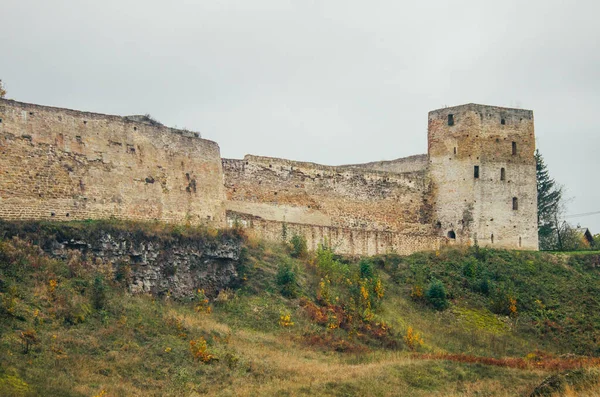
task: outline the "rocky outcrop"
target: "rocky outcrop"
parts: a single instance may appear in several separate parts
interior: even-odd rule
[[[82,260],[95,266],[111,266],[115,275],[124,279],[132,293],[149,293],[157,295],[169,294],[174,297],[181,298],[192,296],[197,289],[204,289],[207,295],[214,296],[222,289],[235,286],[238,281],[237,267],[239,263],[242,239],[233,232],[223,232],[214,237],[201,234],[194,236],[183,236],[171,233],[159,234],[148,234],[136,230],[132,231],[96,225],[92,228],[72,227],[67,224],[56,226],[39,225],[15,228],[15,224],[1,223],[0,234],[6,237],[18,236],[32,241],[53,257],[65,260],[73,256],[74,251],[81,253]]]

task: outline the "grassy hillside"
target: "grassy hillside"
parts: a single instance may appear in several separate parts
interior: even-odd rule
[[[247,238],[240,266],[241,288],[223,291],[211,301],[200,291],[189,301],[176,301],[170,297],[132,296],[127,293],[127,277],[108,266],[97,266],[84,260],[76,251],[64,261],[51,258],[30,242],[19,238],[0,240],[0,395],[16,396],[245,395],[322,395],[501,396],[530,395],[546,378],[547,390],[563,389],[567,396],[598,388],[600,310],[599,255],[558,255],[478,249],[452,249],[403,257],[392,255],[369,258],[341,258],[325,248],[314,254],[306,253],[300,238],[284,245]],[[182,234],[200,237],[208,231],[125,225],[147,235]]]

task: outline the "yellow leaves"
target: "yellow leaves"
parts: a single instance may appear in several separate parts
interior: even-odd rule
[[[415,350],[419,347],[423,345],[423,340],[420,335],[416,332],[414,330],[412,326],[409,326],[407,330],[406,334],[403,339],[410,350]]]
[[[196,293],[196,298],[198,302],[195,307],[195,311],[201,313],[199,312],[203,312],[207,314],[211,314],[212,313],[212,309],[209,304],[209,300],[205,294],[205,291],[202,289],[198,289]]]
[[[384,296],[384,289],[380,279],[378,279],[374,288],[374,290],[378,299],[382,299]]]
[[[317,299],[322,302],[329,304],[331,301],[331,282],[327,276],[323,277],[325,278],[321,278],[321,280],[319,284],[319,288],[317,292]]]
[[[294,325],[294,323],[291,318],[291,314],[287,313],[285,314],[281,314],[280,317],[279,322],[278,322],[281,327],[290,327]]]
[[[362,299],[366,301],[369,299],[369,293],[367,289],[364,285],[361,285],[361,290],[360,288]]]
[[[424,296],[423,288],[419,285],[415,285],[411,288],[411,292],[410,296],[415,300],[419,300],[423,298]]]
[[[515,317],[518,315],[516,303],[517,303],[516,299],[512,297],[510,297],[508,298],[509,304],[509,312],[511,317]]]
[[[93,397],[104,397],[106,394],[106,390],[104,389],[102,389],[98,394]]]
[[[200,361],[205,364],[218,359],[213,355],[208,352],[207,342],[203,337],[199,337],[198,339],[190,341],[190,350],[194,358],[195,359]]]
[[[57,280],[53,279],[50,279],[48,283],[48,292],[52,294],[55,291],[58,284]]]

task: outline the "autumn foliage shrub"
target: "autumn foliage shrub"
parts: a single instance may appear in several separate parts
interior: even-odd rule
[[[205,293],[206,292],[202,289],[197,289],[195,293],[195,306],[194,308],[196,312],[209,314],[213,311],[209,303],[209,300]]]
[[[202,336],[197,339],[189,341],[190,351],[193,357],[197,360],[205,364],[208,364],[214,361],[219,360],[213,355],[208,352],[207,342]]]
[[[420,335],[420,334],[415,331],[411,325],[407,329],[405,336],[403,338],[406,345],[409,349],[413,351],[417,349],[419,347],[423,345],[423,340]]]

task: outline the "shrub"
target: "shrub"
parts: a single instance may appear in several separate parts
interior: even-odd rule
[[[491,284],[490,280],[486,277],[482,278],[477,284],[474,285],[473,290],[480,293],[484,295],[489,295],[491,288]]]
[[[195,294],[196,303],[195,307],[195,311],[201,313],[205,313],[209,314],[213,311],[209,304],[209,300],[205,293],[204,289],[197,289],[196,293]],[[221,296],[221,294],[218,295]]]
[[[348,265],[341,262],[335,259],[334,253],[330,247],[320,244],[317,250],[316,260],[318,271],[322,276],[326,276],[333,282],[340,282],[349,277],[350,273]]]
[[[409,326],[405,335],[403,339],[409,349],[413,351],[417,349],[419,347],[423,345],[423,340],[420,335],[416,332],[414,331],[413,327]]]
[[[116,264],[115,281],[125,286],[129,285],[131,281],[132,275],[132,271],[131,267],[128,263],[124,262],[120,262]]]
[[[11,285],[6,288],[6,292],[0,292],[0,315],[4,315],[13,316],[16,310],[18,293],[16,285]]]
[[[290,241],[291,247],[291,251],[290,255],[295,258],[305,258],[308,254],[306,238],[303,236],[298,235],[294,235]]]
[[[71,291],[62,291],[60,295],[57,296],[56,313],[57,317],[64,318],[65,323],[74,325],[85,322],[88,317],[92,312],[92,308],[89,304],[87,299],[83,296],[78,294],[75,294]]]
[[[96,275],[92,287],[92,301],[94,309],[101,310],[105,308],[107,303],[107,291],[108,289],[104,281],[104,278],[100,275]]]
[[[297,297],[299,288],[297,280],[296,270],[291,263],[287,262],[279,265],[278,270],[276,276],[276,282],[280,289],[281,294],[289,298],[293,298]]]
[[[294,325],[294,323],[291,318],[291,314],[287,313],[283,314],[281,314],[280,317],[278,324],[282,327],[287,328],[285,327],[290,327]]]
[[[375,274],[374,267],[373,269],[373,264],[369,261],[365,259],[361,259],[359,263],[360,275],[361,278],[368,279],[370,280],[374,278]]]
[[[472,257],[467,257],[465,261],[464,262],[462,270],[463,274],[465,277],[470,279],[476,276],[477,271],[478,263],[476,259]]]
[[[449,305],[446,288],[443,283],[439,280],[433,279],[430,283],[427,290],[425,294],[426,299],[428,303],[438,310],[442,310],[446,309]]]
[[[503,289],[496,289],[492,295],[491,300],[491,311],[497,314],[501,315],[505,315],[513,317],[516,317],[518,313],[517,310],[517,301],[515,297],[510,293]]]
[[[416,284],[418,285],[413,285],[411,288],[411,293],[410,295],[413,300],[418,301],[422,300],[424,298],[424,294],[423,289],[420,285]]]
[[[207,343],[203,337],[199,337],[198,339],[190,341],[190,350],[194,358],[195,359],[200,361],[203,363],[207,364],[213,361],[215,361],[218,359],[216,357],[208,352]]]
[[[19,335],[19,337],[21,340],[23,348],[23,352],[24,354],[28,354],[32,345],[33,346],[34,345],[40,342],[39,341],[37,334],[34,330],[27,330],[25,331],[21,331]]]

